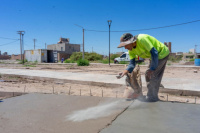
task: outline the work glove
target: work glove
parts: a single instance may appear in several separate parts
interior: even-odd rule
[[[117,79],[123,78],[122,77],[128,73],[128,71],[126,69],[124,72],[120,72],[118,75],[117,77],[116,75]]]

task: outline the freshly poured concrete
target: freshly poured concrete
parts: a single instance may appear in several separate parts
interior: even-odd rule
[[[132,101],[126,101],[125,99],[107,98],[95,97],[73,96],[62,95],[42,94],[27,94],[21,96],[5,99],[0,104],[0,133],[95,133],[99,131],[114,120],[117,115],[121,113]],[[79,122],[69,121],[66,116],[70,116],[74,111],[85,110],[92,107],[97,107],[100,105],[115,102],[120,100],[122,104],[116,105],[115,107],[108,110],[104,110],[104,112],[111,111],[111,114],[106,116],[95,119],[91,119]],[[88,110],[91,111],[85,115],[95,114],[94,112],[99,110]],[[79,114],[76,116],[80,116],[83,114]]]
[[[102,130],[100,133],[199,133],[200,131],[200,105],[193,104],[175,103],[165,102],[147,103],[136,101],[134,101],[130,107],[123,113],[108,127]]]
[[[83,73],[65,72],[58,72],[50,71],[36,70],[18,69],[12,69],[0,68],[0,74],[6,74],[19,75],[35,77],[52,78],[57,79],[61,79],[73,81],[92,82],[108,84],[125,85],[125,77],[118,79],[117,80],[116,75],[109,75],[95,74]],[[166,88],[182,90],[189,90],[196,91],[200,91],[200,83],[198,80],[192,79],[193,80],[185,78],[187,77],[179,78],[169,78],[163,77],[162,82],[162,83],[165,87]],[[142,82],[143,86],[146,86],[146,84],[144,76],[142,76]]]
[[[5,99],[0,104],[0,132],[5,133],[96,133],[100,131],[103,133],[174,133],[199,133],[200,129],[199,122],[200,124],[200,105],[194,104],[164,102],[148,103],[137,101],[126,101],[125,99],[107,98],[95,97],[75,96],[44,94],[27,94],[21,96]],[[88,119],[82,114],[89,115],[94,115],[96,111],[96,119]],[[99,118],[103,111],[105,113],[111,112],[110,114]],[[119,104],[114,104],[115,107],[110,108],[107,106],[113,106],[112,102],[116,102]],[[72,119],[68,120],[69,116],[73,116]],[[129,108],[125,110],[126,106]],[[102,108],[107,107],[103,110]]]

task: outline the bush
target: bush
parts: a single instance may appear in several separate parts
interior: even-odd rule
[[[29,65],[24,65],[24,67],[37,67],[35,65],[31,65],[27,64]]]
[[[87,53],[85,54],[85,58],[90,61],[102,60],[103,58],[103,56],[94,52],[92,53]]]
[[[101,62],[101,63],[106,64],[110,63],[108,62],[110,61],[106,58],[107,59],[103,59]]]
[[[76,61],[80,59],[82,59],[82,53],[80,52],[75,52],[70,56],[70,60],[72,60]]]
[[[129,62],[125,61],[120,61],[119,64],[129,64]]]
[[[75,61],[73,60],[67,59],[63,62],[66,63],[75,63]]]
[[[184,56],[180,55],[182,56],[172,56],[170,55],[168,59],[170,61],[175,62],[179,62],[182,58]]]
[[[23,64],[23,60],[17,60],[20,62],[17,64]],[[25,58],[24,63],[28,62],[27,58],[26,60]]]
[[[188,61],[192,61],[191,62],[195,60],[196,59],[191,59]]]
[[[80,66],[89,66],[89,61],[85,59],[80,59],[77,61],[77,65]]]
[[[84,58],[90,61],[101,60],[103,59],[103,56],[94,52],[92,53],[85,52],[84,54]],[[75,52],[70,56],[70,60],[76,61],[82,59],[82,52]]]
[[[110,57],[111,60],[113,60],[118,57],[120,57],[120,55],[118,54],[112,54]]]
[[[102,60],[101,59],[100,63],[107,64],[109,64],[109,60],[110,59],[106,58]],[[114,61],[112,60],[110,60],[110,63],[114,63]]]

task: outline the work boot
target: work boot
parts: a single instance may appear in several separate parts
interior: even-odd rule
[[[156,102],[160,100],[157,96],[157,98],[151,97],[146,96],[145,102]]]

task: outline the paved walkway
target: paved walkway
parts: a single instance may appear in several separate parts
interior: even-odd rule
[[[3,133],[96,133],[103,128],[108,124],[130,104],[130,101],[118,101],[121,99],[111,98],[107,98],[84,96],[70,96],[64,95],[42,94],[28,94],[20,96],[6,99],[0,102],[0,132]],[[117,104],[119,102],[122,104]],[[82,112],[75,112],[80,111]],[[101,115],[101,117],[98,116]]]
[[[148,103],[137,101],[129,101],[119,98],[108,98],[84,96],[52,95],[54,94],[41,94],[33,93],[11,98],[5,99],[0,102],[0,129],[1,133],[96,133],[100,131],[100,133],[174,133],[199,133],[200,113],[200,105],[194,104],[163,102]]]
[[[130,107],[124,112],[109,126],[101,131],[100,133],[191,133],[189,132],[195,133],[199,133],[200,113],[200,105],[191,104],[179,103],[162,102],[150,103],[146,103],[138,101],[134,101]]]
[[[66,72],[58,72],[50,71],[36,70],[18,69],[12,69],[0,68],[0,74],[7,74],[20,75],[31,76],[51,78],[61,79],[72,80],[80,81],[93,82],[105,83],[116,84],[124,85],[125,83],[125,77],[121,78],[123,79],[118,79],[117,80],[116,75],[110,75],[94,74],[84,73]],[[184,77],[182,78],[167,78],[163,77],[162,84],[163,84],[165,88],[176,89],[183,90],[187,90],[200,91],[200,83],[198,80],[192,79],[188,79]],[[145,80],[144,76],[142,76],[142,80],[143,86],[146,86]]]

